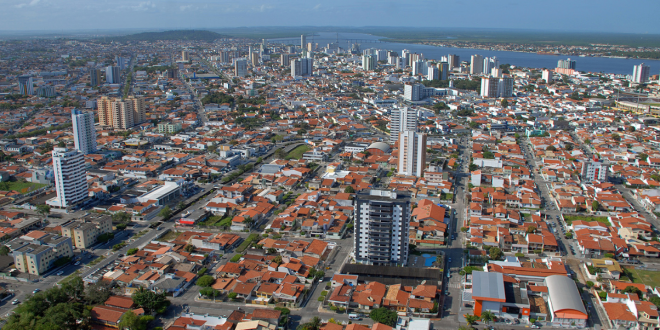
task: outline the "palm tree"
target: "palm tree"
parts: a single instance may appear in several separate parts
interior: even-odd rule
[[[492,312],[487,310],[487,311],[482,312],[481,316],[481,320],[488,324],[494,319],[494,315]]]
[[[475,324],[480,318],[479,317],[475,315],[465,314],[464,316],[466,320],[466,321],[470,326]]]

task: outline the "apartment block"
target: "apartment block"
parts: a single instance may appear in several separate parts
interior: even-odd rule
[[[27,234],[11,241],[7,245],[11,251],[14,258],[15,267],[21,272],[37,275],[41,275],[50,269],[55,261],[63,257],[73,257],[73,251],[71,238],[53,234],[49,234],[42,231],[32,231]]]
[[[79,221],[72,221],[61,225],[62,235],[71,238],[74,246],[81,249],[87,248],[95,244],[99,236],[103,234],[112,232],[112,220],[110,216],[105,215],[98,217],[87,217]]]

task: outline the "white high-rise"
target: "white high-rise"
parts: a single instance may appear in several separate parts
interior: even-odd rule
[[[648,81],[650,73],[650,67],[646,65],[643,63],[640,64],[635,66],[634,67],[632,81],[636,83],[644,83]]]
[[[94,124],[94,114],[91,112],[83,112],[74,108],[72,111],[72,124],[74,136],[74,140],[75,148],[84,154],[89,154],[95,152],[97,147],[96,138],[96,134]]]
[[[496,77],[482,77],[481,84],[481,96],[491,98],[500,97],[505,98],[512,97],[513,93],[513,78],[509,77],[498,78]]]
[[[397,173],[400,175],[422,177],[426,164],[426,154],[427,138],[426,134],[423,134],[412,131],[405,131],[400,133],[399,138],[399,152]]]
[[[371,71],[375,70],[377,61],[377,56],[375,55],[363,55],[362,58],[362,69],[365,71]]]
[[[471,56],[471,61],[470,74],[482,74],[483,72],[483,57],[480,55],[475,54]]]
[[[34,93],[33,80],[32,76],[19,76],[18,79],[19,87],[19,91],[21,95],[33,95]]]
[[[483,74],[489,74],[491,73],[493,68],[499,68],[499,61],[494,55],[491,59],[487,57],[485,59],[484,57],[482,70]]]
[[[553,79],[553,72],[549,70],[545,69],[547,70],[543,70],[542,75],[542,79],[546,81],[547,84],[552,83]]]
[[[426,74],[426,62],[421,60],[416,61],[412,62],[412,75],[415,76],[422,74]]]
[[[106,67],[106,83],[111,84],[116,84],[120,83],[120,68],[117,66],[110,66]]]
[[[86,175],[84,155],[79,150],[70,150],[66,148],[54,148],[52,155],[53,171],[55,179],[55,186],[57,197],[47,201],[47,204],[55,207],[64,208],[71,206],[87,198],[88,196],[88,185],[86,179]]]
[[[406,107],[398,109],[392,109],[390,115],[390,144],[394,145],[398,140],[400,132],[409,131],[417,132],[417,111]]]
[[[405,266],[408,260],[409,248],[408,240],[411,212],[410,194],[395,191],[371,190],[367,193],[363,192],[357,193],[354,211],[355,222],[354,231],[354,250],[356,262],[371,265],[396,265]]]
[[[440,72],[437,66],[434,66],[432,65],[428,67],[427,74],[427,80],[438,80],[439,78],[439,72]]]
[[[304,76],[308,76],[313,74],[313,58],[301,58],[299,59],[295,59],[291,60],[291,77]]]

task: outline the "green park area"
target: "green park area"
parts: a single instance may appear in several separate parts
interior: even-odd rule
[[[660,286],[660,272],[645,270],[641,270],[633,268],[635,267],[631,267],[626,269],[632,274],[634,283],[642,283],[650,287],[655,288]]]
[[[297,147],[292,150],[287,154],[286,159],[301,159],[304,153],[309,151],[311,148],[307,145],[302,145]]]
[[[35,183],[19,181],[9,181],[5,182],[0,182],[0,190],[7,191],[16,191],[22,193],[26,193],[47,186],[46,184]]]
[[[607,217],[584,216],[567,215],[564,215],[564,219],[569,226],[574,221],[580,220],[589,222],[596,221],[601,223],[607,226],[611,226],[611,225]]]

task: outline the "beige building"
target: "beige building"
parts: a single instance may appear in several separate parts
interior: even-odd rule
[[[65,257],[73,257],[73,251],[72,244],[70,238],[46,233],[42,231],[33,231],[6,244],[12,252],[14,259],[15,266],[20,272],[38,275],[42,274],[49,270],[58,259]]]
[[[110,216],[105,215],[99,217],[89,216],[80,221],[72,221],[61,225],[62,231],[62,235],[66,237],[70,237],[75,247],[82,249],[87,248],[95,244],[99,236],[103,234],[112,232],[112,220]]]
[[[123,100],[121,99],[113,99],[103,96],[97,102],[99,121],[100,126],[110,126],[119,129],[127,129],[146,121],[146,107],[144,99],[141,97],[130,96]]]

